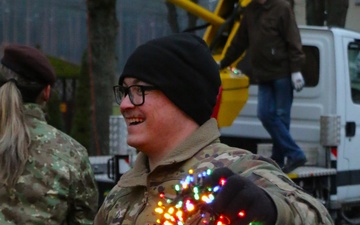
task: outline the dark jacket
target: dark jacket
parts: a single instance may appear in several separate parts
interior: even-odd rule
[[[300,71],[305,59],[305,55],[302,51],[301,39],[292,8],[288,2],[284,0],[267,0],[264,5],[254,2],[250,3],[245,10],[240,27],[231,44],[227,50],[225,57],[221,62],[221,67],[224,68],[228,66],[241,56],[247,48],[251,58],[252,73],[259,82],[282,78],[288,76],[293,72]]]

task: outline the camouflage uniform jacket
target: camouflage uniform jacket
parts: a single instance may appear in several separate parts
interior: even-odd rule
[[[25,104],[25,110],[26,118],[30,125],[29,129],[31,135],[30,156],[23,173],[14,188],[10,189],[4,187],[0,187],[0,225],[12,225],[16,224],[23,225],[59,225],[92,224],[94,216],[96,212],[98,203],[98,194],[93,172],[88,157],[86,149],[72,138],[51,126],[46,123],[44,114],[38,104]]]
[[[317,200],[311,196],[305,193],[298,187],[270,160],[242,149],[230,147],[224,144],[220,143],[219,138],[220,134],[218,130],[216,121],[212,118],[199,128],[194,134],[172,151],[169,154],[153,171],[149,171],[146,156],[139,152],[134,167],[122,176],[118,183],[107,196],[103,204],[100,208],[94,222],[95,225],[125,225],[136,224],[140,225],[157,224],[156,221],[159,217],[154,211],[160,199],[159,193],[164,192],[166,195],[175,196],[174,185],[176,184],[188,174],[188,169],[193,169],[199,173],[209,168],[212,169],[227,166],[235,172],[251,179],[260,187],[264,189],[272,198],[276,206],[278,214],[277,221],[277,225],[308,224],[333,224],[330,215],[324,206]]]

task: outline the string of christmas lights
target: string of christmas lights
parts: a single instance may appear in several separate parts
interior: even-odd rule
[[[174,186],[177,196],[175,199],[166,198],[164,193],[160,193],[160,197],[161,199],[154,211],[162,216],[157,221],[158,224],[167,225],[184,225],[189,220],[200,212],[201,218],[201,224],[208,225],[230,225],[231,221],[225,216],[212,212],[210,207],[206,206],[212,203],[221,187],[225,185],[227,179],[223,178],[220,179],[219,184],[213,187],[208,187],[203,184],[204,178],[212,174],[212,170],[209,169],[194,176],[194,170],[190,169],[186,178],[180,181],[180,183]],[[239,218],[244,218],[246,214],[245,210],[240,210],[238,214]],[[261,223],[255,222],[248,224],[251,225],[261,225]]]

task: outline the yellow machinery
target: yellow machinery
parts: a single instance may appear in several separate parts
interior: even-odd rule
[[[231,15],[235,9],[234,3],[237,3],[240,8],[246,7],[246,5],[252,0],[239,0],[238,2],[233,0],[219,0],[214,12],[212,12],[196,4],[189,0],[166,0],[169,2],[180,7],[206,21],[210,24],[205,31],[203,38],[212,50],[214,59],[219,62],[224,57],[226,49],[230,44],[241,22],[240,17],[234,19],[231,23],[227,23],[229,15]],[[238,70],[232,68],[241,60],[241,56],[237,61],[232,64],[232,67],[227,68],[220,71],[220,75],[222,83],[221,91],[219,95],[218,104],[215,108],[214,117],[217,118],[219,127],[230,126],[237,116],[245,104],[248,98],[248,91],[249,81],[248,77],[243,74]],[[222,33],[226,33],[226,35],[222,35]]]

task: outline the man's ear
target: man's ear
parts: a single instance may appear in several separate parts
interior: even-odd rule
[[[42,94],[42,96],[43,100],[47,102],[49,100],[51,92],[51,87],[52,86],[48,85],[43,89]]]

